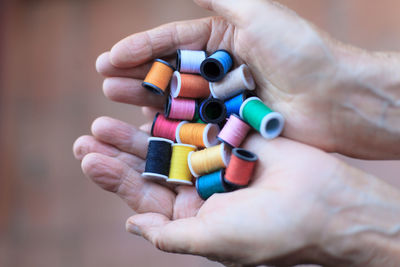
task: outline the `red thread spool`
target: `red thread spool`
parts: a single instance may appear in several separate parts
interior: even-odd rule
[[[256,162],[258,159],[257,155],[247,150],[240,148],[236,148],[232,150],[232,155],[224,177],[226,182],[233,185],[240,186],[244,186],[248,185],[253,173]]]
[[[168,139],[175,142],[176,134],[176,130],[180,122],[181,121],[169,120],[162,114],[161,113],[157,113],[154,119],[151,130],[151,135],[155,137],[159,137]]]
[[[171,84],[171,94],[174,98],[178,97],[195,98],[205,98],[209,97],[210,93],[209,82],[201,76],[192,74],[182,74],[177,71],[175,71],[172,77]]]

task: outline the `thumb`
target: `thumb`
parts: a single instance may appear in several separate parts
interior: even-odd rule
[[[210,248],[209,235],[206,227],[200,219],[194,217],[172,221],[164,215],[156,213],[146,213],[144,214],[138,214],[131,217],[127,220],[126,225],[127,231],[137,235],[140,235],[146,239],[159,249],[167,252],[188,254],[203,255],[203,256],[208,254]]]

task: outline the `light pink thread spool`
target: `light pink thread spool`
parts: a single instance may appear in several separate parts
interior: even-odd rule
[[[246,137],[251,128],[251,127],[238,116],[236,114],[232,114],[221,131],[218,136],[218,139],[231,146],[232,147],[239,147],[240,145]]]
[[[214,83],[210,83],[210,89],[211,93],[214,98],[222,99],[226,99],[233,96],[246,89],[250,90],[254,90],[256,86],[253,78],[249,68],[243,63],[241,66],[230,72],[226,75],[224,79],[219,82]]]
[[[170,120],[166,118],[165,118],[164,114],[158,113],[157,113],[154,119],[151,130],[151,135],[155,137],[159,137],[168,139],[172,141],[175,141],[176,135],[176,130],[180,122],[181,121]]]
[[[194,119],[195,116],[198,109],[198,104],[196,100],[194,99],[177,98],[173,98],[169,96],[166,103],[165,108],[165,115],[166,117],[171,119],[186,120],[190,121]]]

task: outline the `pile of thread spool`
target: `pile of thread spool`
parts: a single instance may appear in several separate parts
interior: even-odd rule
[[[215,193],[229,192],[244,187],[249,184],[257,159],[257,155],[240,147],[249,132],[252,128],[259,132],[264,138],[271,139],[277,137],[282,131],[284,124],[284,119],[281,114],[275,112],[268,107],[255,95],[254,90],[256,86],[249,68],[244,64],[231,71],[233,64],[233,58],[227,50],[218,50],[209,56],[205,51],[183,50],[177,50],[176,69],[169,63],[160,59],[155,60],[142,85],[153,93],[167,96],[164,113],[157,113],[154,119],[149,140],[145,171],[142,176],[148,179],[161,179],[171,183],[186,185],[193,185],[194,180],[198,194],[202,199],[206,199]]]

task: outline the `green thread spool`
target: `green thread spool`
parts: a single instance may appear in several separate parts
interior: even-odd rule
[[[244,101],[240,108],[240,117],[246,121],[249,124],[256,130],[261,133],[262,136],[267,139],[271,139],[275,138],[280,135],[283,129],[284,125],[284,120],[283,116],[279,113],[272,110],[264,104],[260,98],[256,97],[251,97]]]

